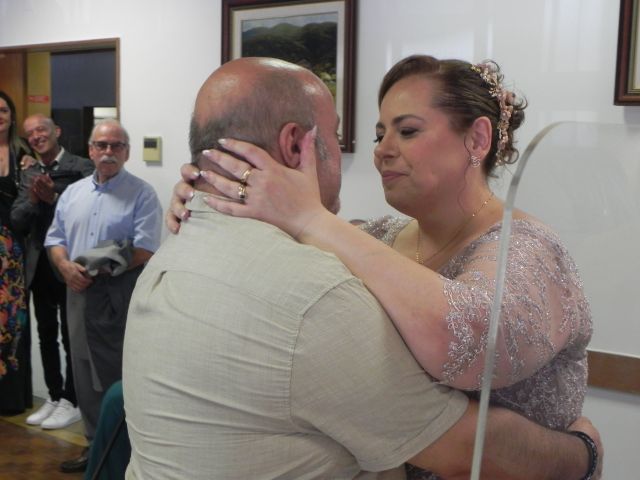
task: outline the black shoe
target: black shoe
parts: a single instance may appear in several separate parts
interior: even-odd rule
[[[60,471],[64,473],[70,473],[83,472],[87,469],[88,461],[89,450],[88,447],[83,449],[79,457],[69,460],[65,461],[60,464]]]

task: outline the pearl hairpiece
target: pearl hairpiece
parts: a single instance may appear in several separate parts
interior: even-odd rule
[[[497,99],[500,109],[500,118],[497,124],[498,135],[497,156],[497,165],[505,165],[505,150],[509,140],[509,124],[513,110],[514,93],[506,91],[499,80],[495,65],[490,63],[483,63],[476,65],[471,65],[471,69],[475,72],[479,74],[482,79],[488,86],[488,90],[491,96]]]

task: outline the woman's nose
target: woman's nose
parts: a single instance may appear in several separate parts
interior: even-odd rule
[[[374,155],[382,159],[391,157],[396,154],[396,149],[393,141],[390,135],[386,134],[378,142],[374,150]]]

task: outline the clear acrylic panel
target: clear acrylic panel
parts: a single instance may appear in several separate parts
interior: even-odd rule
[[[538,134],[523,153],[511,182],[505,203],[495,296],[485,370],[472,479],[480,478],[480,464],[493,364],[500,306],[505,277],[506,255],[511,228],[512,210],[516,208],[535,216],[556,231],[577,264],[592,311],[594,327],[590,348],[639,355],[640,321],[640,303],[636,299],[640,294],[637,278],[640,266],[635,253],[640,235],[640,125],[629,125],[573,122],[560,122],[547,127]]]

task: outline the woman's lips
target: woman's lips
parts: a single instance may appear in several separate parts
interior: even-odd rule
[[[387,184],[392,182],[405,175],[401,173],[393,171],[385,171],[381,173],[381,176],[383,184]]]

